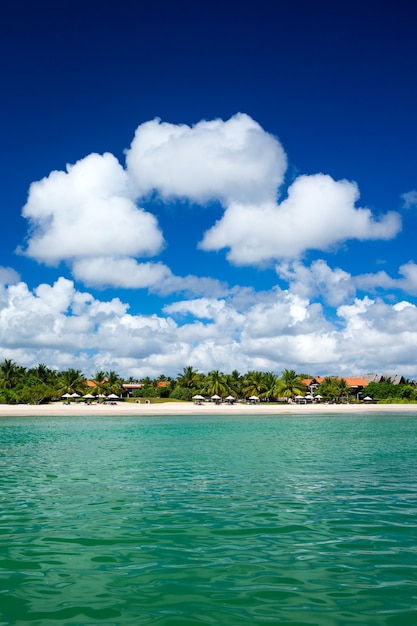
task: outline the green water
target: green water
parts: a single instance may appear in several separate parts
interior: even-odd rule
[[[0,626],[106,625],[123,626],[253,625],[257,624],[339,626],[352,625],[416,626],[417,622],[417,416],[353,416],[273,417],[65,418],[0,419]]]

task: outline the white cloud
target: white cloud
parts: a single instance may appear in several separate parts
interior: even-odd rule
[[[370,209],[354,207],[360,193],[356,184],[345,180],[335,181],[329,176],[321,174],[310,176],[299,176],[288,189],[288,197],[279,204],[267,203],[260,205],[243,205],[235,203],[228,206],[223,217],[210,229],[206,232],[200,245],[203,250],[219,250],[223,248],[230,248],[227,256],[230,261],[238,265],[258,265],[272,260],[297,258],[308,250],[327,250],[336,244],[351,239],[365,240],[376,239],[390,239],[400,231],[401,223],[398,214],[390,212],[378,220],[373,217]]]
[[[193,202],[220,201],[225,209],[223,216],[204,235],[199,248],[208,251],[228,249],[227,259],[236,265],[264,265],[272,262],[297,260],[308,250],[326,250],[349,239],[391,239],[400,229],[400,217],[395,213],[388,213],[378,220],[369,209],[355,207],[359,197],[357,184],[345,180],[337,181],[326,175],[299,176],[289,188],[287,197],[277,205],[278,191],[284,180],[287,159],[280,142],[246,114],[238,114],[228,120],[201,121],[193,126],[168,124],[155,120],[140,125],[126,157],[125,169],[112,154],[91,154],[63,171],[55,171],[45,178],[31,185],[23,214],[30,222],[30,230],[24,254],[42,263],[56,265],[63,261],[69,266],[74,277],[90,287],[146,288],[161,295],[180,291],[194,295],[204,294],[219,297],[228,293],[228,286],[210,277],[176,276],[163,262],[143,262],[143,258],[157,255],[163,250],[164,240],[155,215],[136,206],[154,191],[167,202],[173,196]],[[313,277],[321,286],[315,290],[327,297],[332,304],[338,304],[349,281],[342,273],[316,266]],[[289,280],[299,293],[312,294],[312,282],[302,290],[300,265]],[[415,280],[406,276],[404,284]],[[328,275],[319,277],[319,269]]]
[[[385,271],[380,271],[378,272],[359,275],[354,279],[354,283],[360,290],[365,291],[369,291],[373,292],[379,288],[388,289],[394,289],[396,285],[395,280],[388,275]]]
[[[127,168],[134,182],[136,196],[145,196],[154,190],[165,200],[173,196],[188,199],[193,202],[204,203],[210,200],[218,200],[224,204],[234,201],[245,204],[276,200],[278,186],[282,183],[287,164],[285,152],[277,139],[263,130],[259,124],[245,114],[238,114],[227,121],[217,120],[199,122],[193,126],[169,124],[154,120],[138,126],[131,146],[126,155]]]
[[[404,193],[401,197],[403,200],[403,207],[407,209],[412,208],[417,206],[417,190],[412,190],[412,191]]]
[[[396,281],[399,288],[410,294],[417,295],[417,264],[411,261],[407,263],[400,266],[399,271],[403,278]]]
[[[107,153],[103,155],[91,154],[74,165],[68,165],[66,172],[54,171],[47,177],[31,185],[27,202],[23,209],[23,216],[29,219],[31,227],[25,255],[49,265],[55,265],[62,261],[100,257],[104,254],[111,256],[149,256],[158,253],[163,245],[163,239],[155,217],[151,214],[137,207],[128,195],[127,186],[128,181],[126,173],[113,155]]]
[[[377,289],[394,290],[399,289],[411,295],[417,295],[417,264],[411,261],[400,266],[398,271],[402,278],[394,278],[388,275],[385,271],[381,271],[374,274],[364,274],[353,278],[354,284],[360,289],[374,291]]]
[[[168,277],[172,275],[168,267],[161,263],[138,263],[134,258],[128,258],[96,257],[91,259],[81,259],[73,263],[73,273],[74,277],[83,282],[86,286],[105,287],[138,288],[146,288],[151,287]]]
[[[17,271],[12,268],[8,267],[0,267],[0,285],[10,285],[19,282],[20,276]]]
[[[189,297],[202,295],[219,298],[228,294],[232,291],[226,282],[208,277],[200,277],[193,275],[189,275],[182,277],[176,276],[171,273],[164,276],[160,281],[153,284],[150,290],[155,293],[161,296],[165,296],[174,293],[184,293]]]
[[[339,268],[332,269],[325,261],[320,259],[314,262],[308,267],[297,261],[292,263],[284,262],[276,266],[276,271],[279,277],[289,282],[291,286],[291,290],[303,297],[314,298],[320,297],[331,306],[337,306],[356,294],[356,290],[354,282],[350,274]]]
[[[88,377],[98,369],[114,369],[125,376],[157,376],[162,373],[175,376],[188,363],[202,370],[218,369],[227,372],[237,369],[242,372],[254,369],[270,370],[279,373],[286,367],[318,375],[395,371],[412,377],[416,377],[415,355],[417,347],[417,307],[405,299],[391,305],[366,297],[341,306],[337,310],[339,321],[335,325],[320,304],[289,290],[283,291],[278,288],[259,294],[241,291],[223,298],[201,298],[176,302],[166,307],[162,315],[133,315],[128,312],[129,306],[117,298],[110,300],[99,300],[89,293],[77,291],[72,281],[60,278],[52,285],[43,284],[31,291],[25,283],[1,287],[0,295],[0,358],[11,358],[25,366],[37,365],[40,361],[60,369],[71,367],[81,368]]]

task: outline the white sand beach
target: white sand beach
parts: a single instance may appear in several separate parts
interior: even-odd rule
[[[209,402],[197,405],[192,402],[142,403],[120,402],[113,404],[102,403],[96,404],[73,403],[69,404],[59,402],[46,405],[0,405],[0,417],[43,416],[87,416],[91,415],[100,416],[141,416],[198,415],[278,415],[295,414],[300,415],[325,414],[364,413],[417,413],[417,404],[324,404],[271,404],[265,403],[253,404],[237,403],[230,405],[226,403],[219,405]]]

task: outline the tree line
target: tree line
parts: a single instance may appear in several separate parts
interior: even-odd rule
[[[33,368],[25,368],[6,358],[0,364],[0,403],[15,403],[38,404],[60,399],[65,396],[76,394],[81,397],[88,393],[97,398],[114,394],[120,397],[124,392],[123,383],[138,383],[142,386],[133,392],[133,397],[154,398],[158,397],[189,401],[197,394],[207,398],[216,395],[224,398],[230,395],[237,399],[255,396],[263,401],[275,401],[294,398],[298,395],[304,396],[309,392],[302,380],[313,376],[306,374],[297,374],[293,369],[284,369],[280,376],[271,372],[251,371],[241,375],[236,369],[228,375],[216,369],[205,374],[188,365],[175,378],[162,375],[155,379],[147,377],[137,380],[132,378],[125,380],[114,371],[98,371],[88,380],[81,371],[72,368],[62,371],[51,369],[42,363]],[[384,400],[417,401],[416,387],[410,384],[394,385],[386,381],[381,383],[370,383],[366,388],[366,394],[376,400]],[[348,386],[345,379],[328,376],[324,379],[315,392],[324,401],[352,401],[357,399],[355,394]]]

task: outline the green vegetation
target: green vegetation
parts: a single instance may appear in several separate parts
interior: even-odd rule
[[[397,403],[412,402],[417,402],[417,387],[409,383],[395,385],[388,381],[377,383],[371,382],[366,389],[366,394],[373,398],[374,400],[388,403],[393,402]]]
[[[345,379],[340,379],[333,377],[326,377],[322,383],[320,384],[318,392],[322,397],[323,401],[350,401],[354,398],[350,391]]]
[[[192,366],[185,366],[175,379],[161,375],[154,380],[148,377],[138,380],[130,379],[125,382],[141,385],[129,394],[132,401],[191,401],[196,394],[205,397],[217,395],[223,398],[230,396],[237,399],[255,396],[262,401],[287,401],[300,395],[304,396],[309,392],[302,379],[313,377],[285,369],[279,376],[271,372],[251,371],[241,375],[236,369],[230,375],[215,369],[204,375]],[[114,371],[97,371],[88,380],[80,370],[70,369],[58,372],[49,368],[42,363],[35,367],[26,369],[9,359],[5,359],[0,364],[0,403],[15,403],[38,404],[60,400],[71,395],[75,398],[90,394],[99,400],[112,394],[116,396],[129,395],[123,388],[123,379]],[[388,380],[380,383],[370,383],[362,394],[362,398],[366,395],[376,401],[391,403],[417,402],[417,387],[409,382],[397,385]],[[315,395],[319,394],[323,401],[346,402],[357,402],[357,392],[349,389],[346,380],[327,376],[315,391]]]

